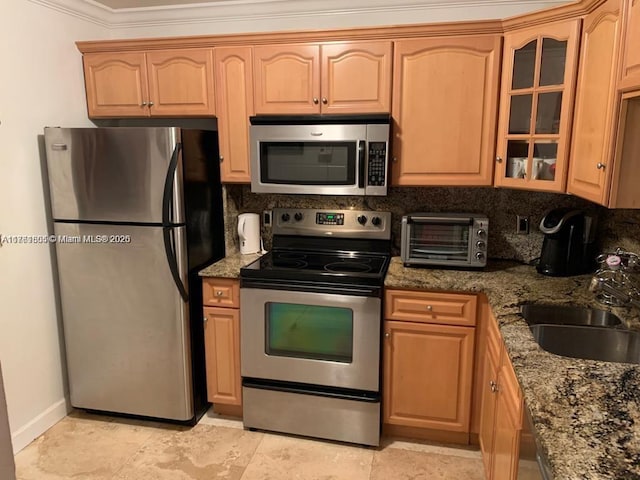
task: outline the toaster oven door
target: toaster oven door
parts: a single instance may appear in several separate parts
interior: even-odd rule
[[[402,258],[404,262],[411,263],[450,266],[462,266],[471,264],[472,248],[471,250],[473,218],[421,217],[410,217],[403,222]]]

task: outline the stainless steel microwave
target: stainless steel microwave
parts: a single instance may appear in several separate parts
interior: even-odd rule
[[[387,194],[388,176],[390,123],[388,115],[362,116],[258,116],[250,118],[251,192],[260,193],[383,196]]]
[[[486,266],[489,223],[487,216],[468,213],[414,213],[402,217],[401,244],[401,258],[405,265],[427,265],[449,267],[461,267],[480,268]]]

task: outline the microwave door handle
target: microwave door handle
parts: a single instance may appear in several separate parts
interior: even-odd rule
[[[444,217],[422,216],[413,216],[413,215],[408,218],[408,221],[413,223],[418,222],[446,223],[447,224],[458,224],[466,222],[470,225],[474,224],[473,223],[473,218],[468,217],[466,218],[450,218]]]
[[[358,176],[358,188],[365,188],[365,176],[366,172],[365,165],[365,153],[366,147],[365,149],[366,142],[362,140],[358,142],[358,159],[359,163],[358,168],[359,169]]]

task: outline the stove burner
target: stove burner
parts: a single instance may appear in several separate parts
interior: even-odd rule
[[[307,267],[308,262],[300,259],[296,259],[278,258],[274,265],[278,267],[287,268],[296,268],[298,269]]]
[[[335,263],[330,263],[324,266],[324,270],[335,273],[366,273],[371,271],[371,266],[363,263],[349,262],[333,262]]]
[[[291,252],[280,252],[278,253],[277,254],[277,259],[290,260],[302,260],[307,258],[307,255],[303,253]]]

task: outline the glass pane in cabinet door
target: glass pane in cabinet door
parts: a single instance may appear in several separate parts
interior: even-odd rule
[[[514,51],[514,59],[512,85],[513,90],[533,87],[534,79],[536,52],[537,40],[533,40],[523,47]]]
[[[509,134],[528,134],[530,130],[533,94],[527,94],[525,95],[515,95],[511,96],[511,100],[509,122]]]
[[[534,143],[534,149],[532,163],[532,179],[540,180],[553,181],[555,180],[556,165],[558,144],[554,141],[549,141],[545,142],[538,142]]]
[[[564,81],[565,66],[567,46],[567,41],[559,41],[549,38],[544,38],[542,44],[542,51],[540,77],[539,86],[558,85],[562,85]]]
[[[507,143],[507,153],[505,177],[510,178],[525,178],[527,171],[527,165],[529,145],[528,141],[510,140]]]
[[[559,130],[562,99],[562,92],[551,92],[547,93],[540,93],[538,96],[538,103],[535,132],[537,134],[558,134]]]

